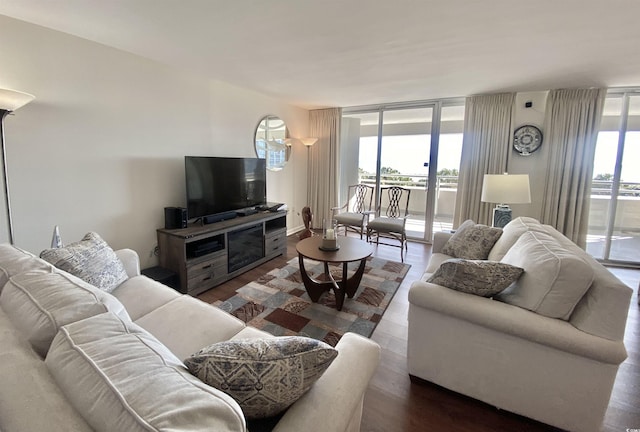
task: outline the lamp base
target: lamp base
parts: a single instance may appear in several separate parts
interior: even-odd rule
[[[497,205],[493,210],[493,227],[502,228],[508,224],[512,219],[512,212],[511,208],[507,205]]]

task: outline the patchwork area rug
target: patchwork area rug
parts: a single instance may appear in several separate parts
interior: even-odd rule
[[[334,346],[345,332],[353,332],[370,337],[408,271],[411,265],[372,257],[368,257],[363,277],[357,292],[352,299],[346,298],[341,312],[335,309],[335,297],[332,291],[325,292],[316,304],[311,301],[304,287],[299,269],[298,257],[288,260],[286,267],[273,270],[256,280],[236,290],[236,294],[227,299],[215,301],[213,305],[234,315],[251,326],[265,331],[277,336],[286,335],[300,335],[318,339]],[[326,280],[323,263],[305,259],[305,267],[313,279]],[[337,281],[341,276],[342,265],[329,267],[333,276]],[[349,263],[349,274],[355,272],[359,263]]]

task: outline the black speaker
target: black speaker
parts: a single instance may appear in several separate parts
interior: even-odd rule
[[[165,221],[165,229],[178,229],[187,227],[187,209],[179,207],[164,207]]]

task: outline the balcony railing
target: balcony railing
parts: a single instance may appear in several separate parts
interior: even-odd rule
[[[381,177],[381,186],[398,186],[416,189],[427,189],[428,177],[422,174],[383,174]],[[613,181],[607,180],[592,180],[591,196],[612,196]],[[619,197],[640,197],[640,183],[636,182],[620,182]],[[436,190],[445,189],[457,189],[458,183],[458,176],[445,176],[437,176]],[[366,184],[375,185],[376,178],[375,174],[365,173],[360,173],[360,182]]]
[[[428,176],[421,174],[383,174],[381,177],[381,186],[398,186],[415,189],[424,189],[426,190],[428,182]],[[438,176],[437,181],[436,188],[457,189],[458,176]],[[364,184],[375,185],[376,178],[375,174],[365,174],[361,173],[359,181]]]

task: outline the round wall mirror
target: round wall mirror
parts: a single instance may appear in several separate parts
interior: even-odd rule
[[[290,148],[287,144],[288,132],[285,122],[277,116],[268,115],[261,119],[256,128],[255,137],[255,150],[258,158],[266,159],[266,166],[268,170],[274,171],[278,171],[284,168],[289,157]]]

